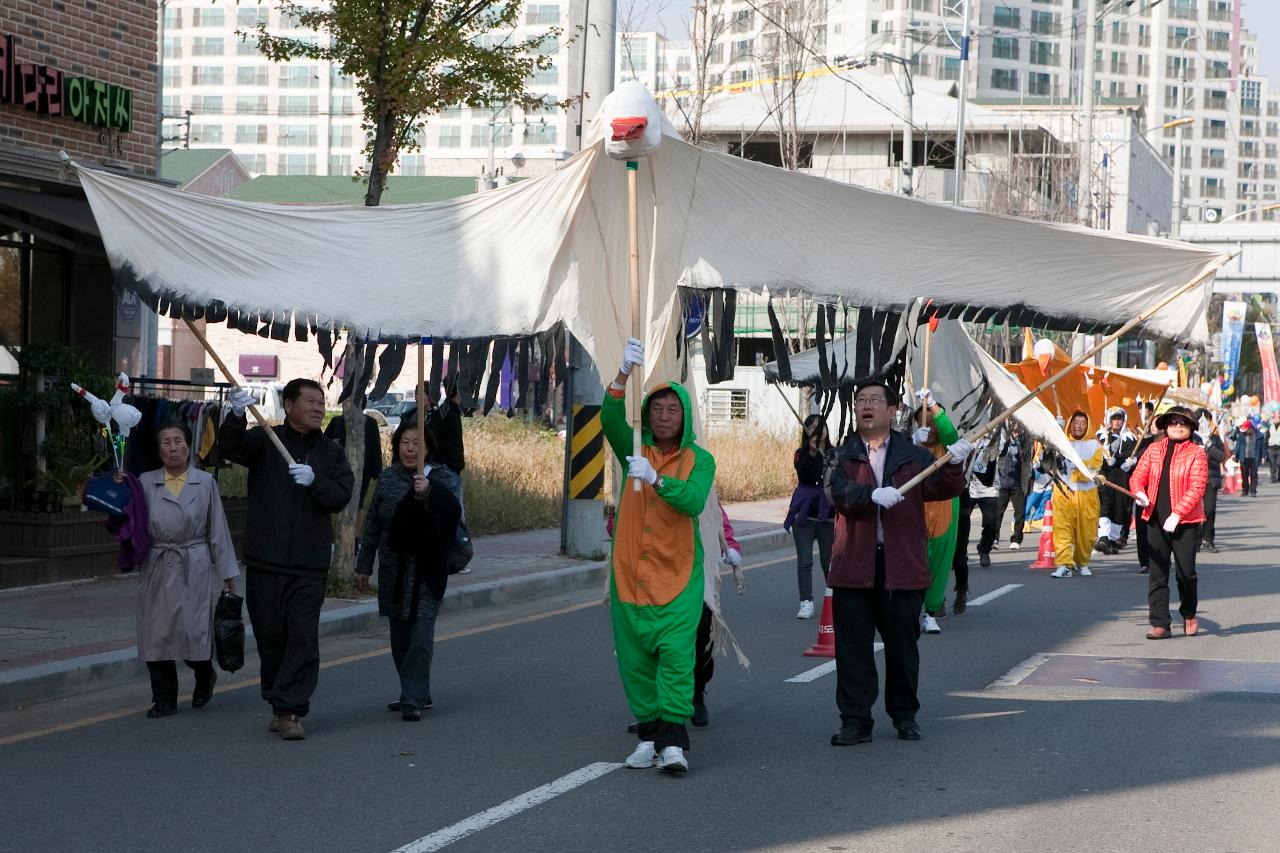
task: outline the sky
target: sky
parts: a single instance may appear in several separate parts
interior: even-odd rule
[[[1280,0],[1245,0],[1242,10],[1243,26],[1258,35],[1258,59],[1261,73],[1267,76],[1272,87],[1280,86]]]

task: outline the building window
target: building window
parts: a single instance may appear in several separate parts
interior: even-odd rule
[[[531,25],[554,25],[560,23],[560,8],[558,4],[531,4],[526,7],[525,23]]]
[[[242,37],[237,41],[236,56],[259,56],[258,43],[256,37]]]
[[[182,28],[182,8],[166,7],[164,13],[163,24],[164,30],[176,30]]]
[[[558,126],[542,123],[528,125],[525,137],[526,144],[535,145],[553,145],[557,143],[558,137]]]
[[[222,143],[223,139],[223,126],[219,124],[208,125],[202,124],[192,126],[191,133],[192,141],[202,143]]]
[[[192,69],[192,85],[199,86],[223,85],[224,70],[222,66],[194,66]]]
[[[317,69],[312,66],[287,66],[279,69],[279,85],[283,88],[317,88],[319,84]]]
[[[440,148],[457,148],[461,147],[461,127],[456,125],[441,125],[439,128],[439,140],[438,144]]]
[[[471,135],[471,148],[487,148],[490,143],[491,129],[489,125],[473,125]],[[495,147],[502,148],[510,145],[512,138],[512,126],[508,124],[499,124],[492,127],[493,143]]]
[[[1057,34],[1057,25],[1056,16],[1053,12],[1040,11],[1036,10],[1031,12],[1031,30],[1033,34],[1042,35],[1052,35]]]
[[[1022,29],[1020,10],[1004,6],[996,6],[993,11],[993,25],[998,28],[1011,29]]]
[[[336,148],[350,148],[353,143],[353,127],[350,125],[334,125],[330,127],[330,146]]]
[[[219,8],[202,8],[198,7],[192,10],[192,26],[198,28],[217,27],[221,27],[225,25],[225,19],[224,10]]]
[[[178,88],[182,86],[182,68],[178,66],[166,65],[163,72],[162,87],[166,89]]]
[[[268,132],[266,124],[241,124],[236,126],[236,131],[235,140],[237,144],[266,144]]]
[[[176,36],[166,36],[164,39],[164,49],[163,53],[165,58],[180,58],[183,56],[181,39]]]
[[[316,175],[316,154],[279,154],[277,164],[278,174],[285,175]]]
[[[242,86],[268,86],[268,68],[265,66],[239,66],[236,70],[236,84]]]
[[[1027,90],[1029,95],[1040,96],[1048,96],[1052,94],[1052,74],[1041,72],[1030,72],[1028,75],[1028,85]]]
[[[1016,69],[997,68],[992,70],[991,81],[991,88],[1009,91],[1018,91],[1019,87],[1018,73]]]
[[[556,67],[542,69],[537,69],[531,76],[531,82],[535,85],[558,85],[560,81],[560,72]]]
[[[943,57],[942,68],[940,69],[939,78],[943,80],[959,80],[959,70],[960,62],[959,58],[953,57]]]
[[[224,53],[224,39],[221,37],[205,37],[202,36],[193,38],[192,49],[192,56],[222,56]]]
[[[344,89],[354,88],[355,84],[354,77],[350,75],[343,74],[339,68],[331,67],[330,72],[330,81],[331,88]]]
[[[992,57],[1002,59],[1015,60],[1019,59],[1019,39],[1010,37],[1005,37],[995,36],[992,40]]]
[[[195,114],[214,114],[219,115],[223,113],[223,96],[197,95],[192,98],[191,111]]]
[[[279,104],[280,115],[289,116],[316,115],[318,111],[318,97],[314,95],[289,95],[280,97]]]
[[[347,95],[331,95],[330,100],[330,114],[336,116],[347,116],[354,115],[354,100],[353,96]]]
[[[707,399],[706,416],[709,423],[726,423],[737,420],[747,420],[749,408],[749,389],[707,389]]]
[[[1031,42],[1030,63],[1045,66],[1059,66],[1059,46],[1053,43],[1041,41]]]
[[[427,173],[427,157],[419,154],[402,155],[399,159],[399,174],[406,176],[425,176]]]
[[[280,125],[278,132],[277,143],[282,146],[291,147],[315,147],[317,143],[317,128],[313,125]]]
[[[268,109],[268,100],[266,95],[237,95],[236,100],[235,113],[242,115],[263,115],[267,113]]]
[[[269,19],[269,8],[264,6],[253,8],[237,8],[237,27],[253,27],[259,24],[267,24]]]
[[[254,175],[260,175],[266,172],[266,154],[236,154],[237,158],[248,172]]]

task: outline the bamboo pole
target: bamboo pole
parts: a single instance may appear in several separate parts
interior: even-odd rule
[[[923,372],[921,389],[925,390],[929,389],[930,354],[932,331],[932,325],[926,321],[925,328],[926,334],[923,351]],[[920,413],[920,423],[921,427],[927,426],[928,412],[927,407],[922,406]]]
[[[237,389],[243,388],[230,370],[209,343],[203,332],[191,320],[184,318],[184,321],[194,336],[213,360],[227,381]],[[286,449],[277,434],[270,426],[256,405],[252,404],[247,408],[289,466],[296,462]]]
[[[972,431],[962,438],[972,443],[998,428],[1020,408],[1056,383],[1090,358],[1131,330],[1174,301],[1198,287],[1216,273],[1216,268],[1204,273],[1165,296],[1089,349],[1073,359],[1063,368],[1047,379],[1016,403],[991,420],[987,424]],[[950,453],[945,453],[931,465],[899,488],[900,493],[905,493],[916,486],[952,460]]]
[[[640,289],[638,201],[638,162],[626,161],[628,196],[629,277],[631,304],[631,329],[633,339],[642,340],[641,296]],[[644,385],[643,370],[633,370],[631,376],[632,386],[629,390],[630,406],[630,417],[633,435],[633,456],[642,456],[641,410]],[[638,492],[642,488],[639,479],[633,479],[633,489]]]
[[[421,474],[425,477],[426,452],[425,431],[425,411],[428,398],[425,386],[425,343],[420,336],[417,357],[417,392],[418,400],[416,411],[419,462],[418,467]],[[393,447],[393,454],[397,451]]]

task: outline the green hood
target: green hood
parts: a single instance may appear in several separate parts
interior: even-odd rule
[[[648,404],[653,395],[669,389],[675,392],[680,399],[684,414],[683,437],[680,445],[682,449],[692,446],[696,440],[691,414],[691,406],[688,391],[680,384],[674,381],[657,385],[647,393],[642,404],[642,444],[652,446],[654,442],[648,419]]]

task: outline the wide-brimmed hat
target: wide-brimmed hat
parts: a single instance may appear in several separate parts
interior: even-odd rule
[[[1171,420],[1178,418],[1186,421],[1190,428],[1194,430],[1197,426],[1197,420],[1195,415],[1188,407],[1182,406],[1174,406],[1169,409],[1156,418],[1156,424],[1157,428],[1162,429],[1166,429]]]

